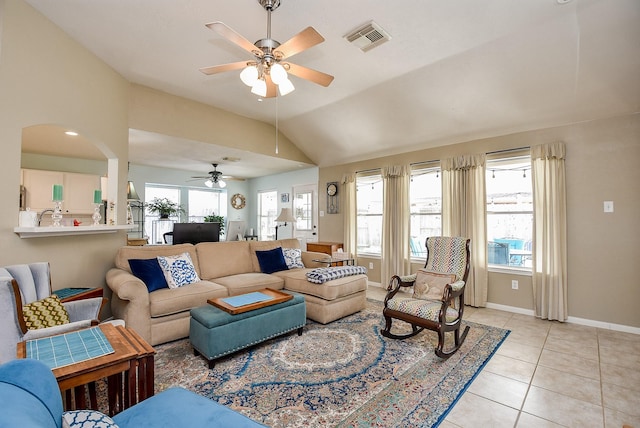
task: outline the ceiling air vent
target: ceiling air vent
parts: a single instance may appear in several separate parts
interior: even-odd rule
[[[391,36],[377,24],[372,21],[343,37],[358,47],[364,52],[366,52],[379,45],[391,39]]]

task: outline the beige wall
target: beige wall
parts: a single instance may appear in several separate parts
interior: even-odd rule
[[[132,128],[202,142],[231,147],[269,156],[282,158],[309,164],[314,163],[280,132],[278,142],[279,153],[274,155],[275,130],[273,125],[236,115],[214,107],[165,93],[143,86],[132,84],[129,111],[129,124]]]
[[[119,165],[116,173],[122,192],[126,181],[126,161],[128,150],[128,126],[127,121],[128,83],[112,70],[21,0],[2,1],[0,67],[0,143],[2,150],[0,161],[0,198],[3,202],[0,206],[0,265],[40,261],[50,261],[54,288],[73,286],[103,286],[106,271],[112,265],[114,251],[126,241],[124,231],[112,234],[22,239],[12,232],[18,224],[18,199],[20,179],[22,128],[38,124],[54,124],[74,129],[101,148],[106,157],[125,159]],[[120,215],[124,216],[124,201],[122,197]]]
[[[559,141],[564,141],[567,146],[566,174],[567,178],[568,234],[568,305],[570,317],[635,327],[640,327],[640,312],[637,308],[640,292],[635,265],[640,259],[640,223],[637,216],[640,208],[640,113],[628,116],[606,119],[474,141],[320,169],[319,174],[319,188],[329,181],[339,181],[344,173],[398,164],[440,159],[460,154],[481,153]],[[490,273],[488,299],[491,303],[532,311],[532,289],[530,276],[496,273]],[[343,241],[343,215],[337,214],[320,217],[320,241]],[[388,279],[380,280],[379,260],[361,259],[367,266],[374,261],[374,268],[370,273],[371,281],[387,283]],[[615,202],[615,213],[603,214],[604,200]],[[511,290],[511,279],[519,280],[519,290]],[[327,206],[325,196],[321,191],[319,207]]]
[[[21,137],[23,128],[40,124],[53,124],[73,129],[100,148],[107,158],[118,160],[114,169],[109,165],[110,180],[113,174],[117,183],[119,223],[124,223],[127,174],[129,127],[238,148],[273,155],[274,126],[242,117],[208,106],[137,85],[133,85],[63,32],[22,0],[0,0],[0,143],[2,150],[0,161],[0,201],[0,266],[39,261],[51,262],[53,289],[75,286],[105,286],[105,273],[113,265],[115,250],[126,243],[126,233],[22,239],[12,231],[18,224],[18,206],[21,160]],[[281,133],[279,143],[280,157],[307,163],[313,163]],[[30,155],[27,164],[41,161],[37,156]]]

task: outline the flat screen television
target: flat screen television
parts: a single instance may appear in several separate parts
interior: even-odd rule
[[[216,222],[207,222],[203,223],[175,223],[173,226],[173,245],[184,243],[196,244],[200,242],[218,242],[220,233],[220,223]]]

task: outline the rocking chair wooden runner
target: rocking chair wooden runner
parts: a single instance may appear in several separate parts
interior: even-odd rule
[[[463,237],[430,237],[426,239],[427,259],[424,269],[420,269],[416,274],[405,276],[394,275],[390,281],[384,303],[383,315],[386,322],[385,328],[381,332],[383,336],[396,339],[403,339],[411,337],[426,329],[438,332],[438,343],[434,353],[439,357],[445,359],[454,354],[463,343],[469,330],[469,325],[460,333],[464,306],[464,291],[470,268],[470,240]],[[412,332],[404,335],[391,333],[392,319],[402,320],[412,325]],[[448,331],[453,334],[454,343],[453,347],[445,352],[445,335]],[[397,294],[400,289],[406,289],[413,286],[413,294],[409,297],[402,297]]]

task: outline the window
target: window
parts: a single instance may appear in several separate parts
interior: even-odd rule
[[[173,231],[173,222],[204,222],[204,216],[213,214],[227,216],[226,191],[211,190],[205,189],[197,189],[175,186],[166,186],[151,184],[145,184],[145,203],[152,201],[155,198],[166,198],[181,205],[184,209],[186,213],[170,217],[170,221],[158,222],[159,218],[157,213],[152,214],[147,211],[145,214],[145,231],[151,234],[149,242],[159,244],[164,243],[164,233]],[[180,202],[186,199],[186,203]]]
[[[488,264],[506,267],[532,268],[531,254],[531,250],[533,223],[533,207],[531,173],[531,163],[529,157],[516,157],[492,160],[488,161],[486,170]]]
[[[205,216],[212,215],[224,216],[226,221],[227,213],[226,192],[196,189],[188,189],[188,222],[203,222]]]
[[[164,243],[163,234],[173,231],[173,223],[179,221],[177,217],[173,217],[169,220],[160,221],[158,213],[150,213],[146,210],[145,217],[145,230],[151,233],[150,242],[153,244],[160,244]],[[145,203],[151,202],[155,198],[166,198],[173,202],[180,203],[180,187],[166,187],[150,185],[145,185]]]
[[[357,248],[358,254],[381,255],[382,225],[383,203],[383,186],[381,173],[379,172],[372,174],[358,173],[356,177],[356,184],[357,194],[356,198],[357,210]]]
[[[295,194],[293,203],[294,205],[294,216],[296,220],[296,230],[309,232],[313,230],[313,191],[296,193]]]
[[[431,164],[412,165],[410,188],[410,249],[412,258],[426,258],[426,252],[425,245],[427,236],[441,236],[442,224],[442,188],[440,172],[440,168]]]
[[[262,192],[258,192],[258,212],[257,219],[259,240],[273,240],[275,237],[275,220],[277,216],[277,191],[266,191]]]

